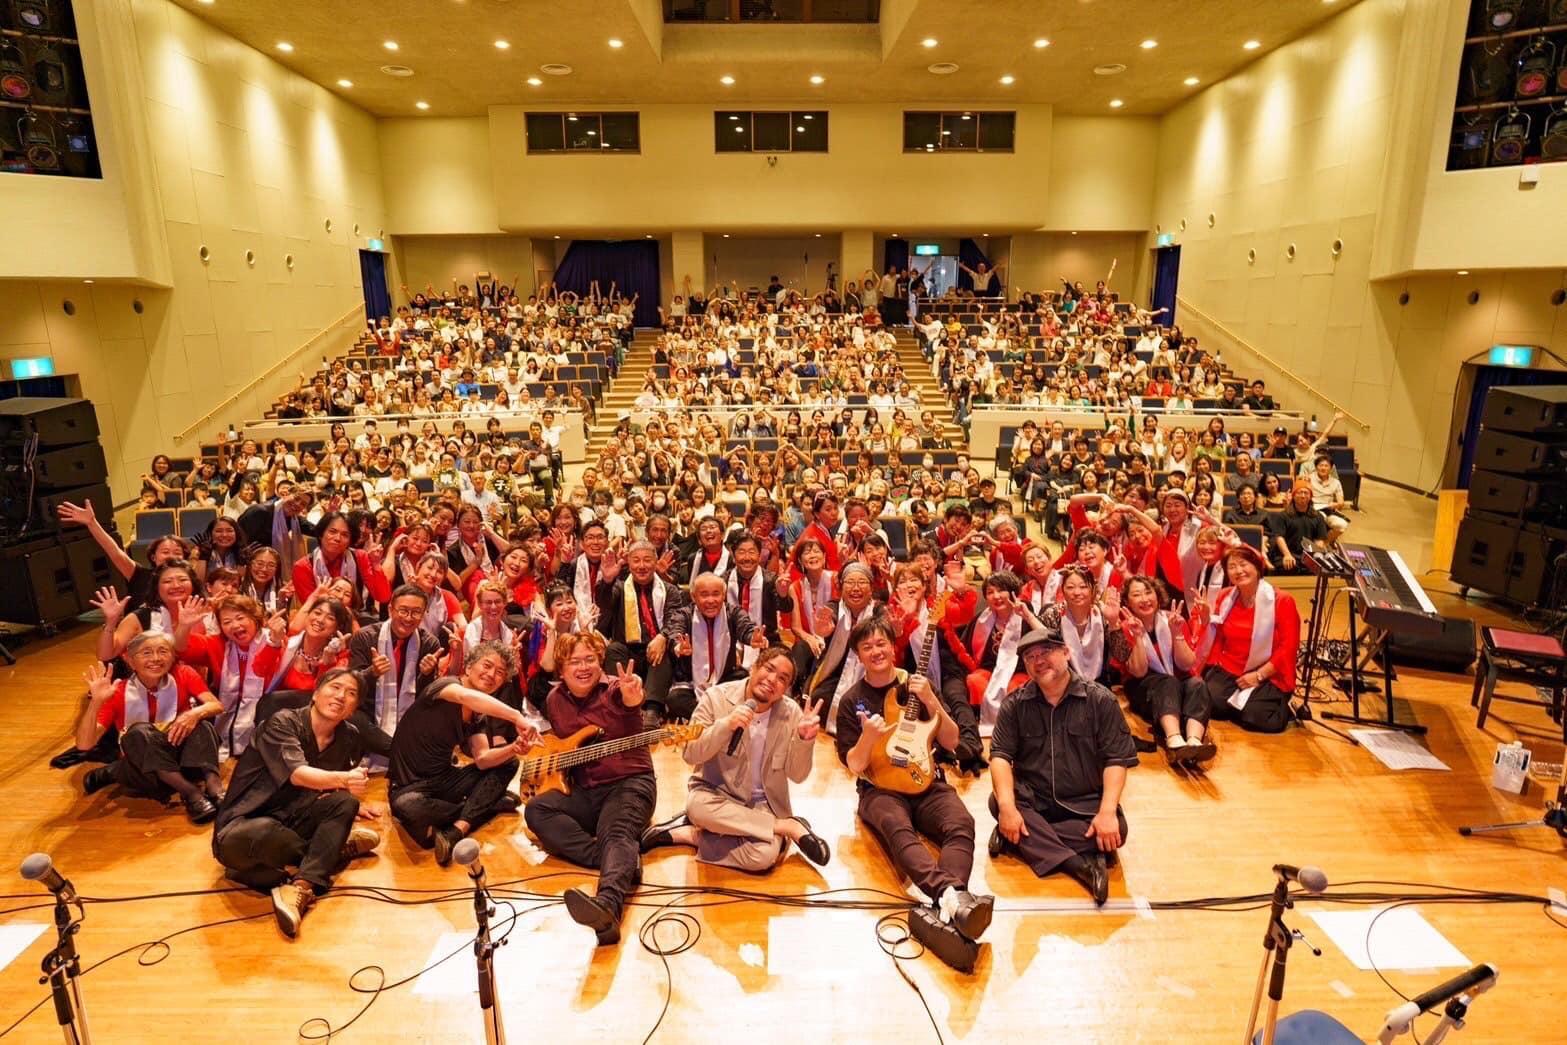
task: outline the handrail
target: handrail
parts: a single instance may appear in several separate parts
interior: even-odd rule
[[[390,422],[394,428],[398,421],[422,422],[431,421],[439,425],[459,420],[469,423],[472,430],[478,431],[478,426],[490,418],[513,420],[526,416],[533,417],[540,416],[547,410],[554,412],[558,417],[583,416],[581,411],[564,404],[551,407],[539,403],[526,406],[513,407],[504,410],[465,414],[456,411],[433,414],[380,414],[289,418],[262,418],[246,421],[246,427],[270,425],[289,427],[343,423],[347,428],[371,420],[377,421],[378,430],[383,422]]]
[[[1177,295],[1178,306],[1191,312],[1289,379],[1303,387],[1312,395],[1331,406],[1348,420],[1369,431],[1371,425],[1323,393],[1305,379],[1264,352],[1184,297]]]
[[[302,353],[310,349],[318,342],[334,332],[349,320],[357,318],[362,322],[365,304],[361,301],[314,335],[292,352],[282,358],[255,377],[243,387],[226,398],[193,423],[173,437],[173,443],[179,444],[250,392],[263,381],[271,377],[284,367],[290,364]]]

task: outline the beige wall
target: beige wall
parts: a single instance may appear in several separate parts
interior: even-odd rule
[[[1062,278],[1081,281],[1091,289],[1097,281],[1107,278],[1114,263],[1116,270],[1109,286],[1126,300],[1141,300],[1137,295],[1141,270],[1147,265],[1148,253],[1145,234],[1135,232],[1085,232],[1074,234],[1067,232],[1017,234],[1011,238],[1008,278],[1013,287],[1029,290],[1051,290],[1060,288]]]
[[[525,297],[532,292],[534,281],[533,241],[527,237],[496,235],[492,236],[396,236],[393,241],[404,282],[412,293],[424,289],[427,284],[443,290],[451,287],[453,281],[473,287],[475,273],[488,271],[498,281],[518,288],[519,295]],[[406,300],[399,287],[393,286],[392,291],[395,302],[401,303]]]
[[[758,237],[734,235],[729,238],[710,234],[705,237],[704,286],[709,289],[714,285],[735,282],[743,289],[753,287],[766,288],[772,275],[777,275],[785,286],[815,294],[825,287],[826,266],[829,261],[837,264],[840,254],[839,238],[834,235],[799,237]]]
[[[1054,121],[1045,227],[1051,230],[1146,230],[1149,226],[1158,166],[1159,121],[1151,117],[1099,117],[1056,115]]]
[[[446,118],[383,119],[378,121],[380,161],[385,187],[389,231],[399,235],[471,234],[484,235],[500,232],[496,214],[494,179],[510,169],[504,156],[491,157],[489,120],[484,117]]]

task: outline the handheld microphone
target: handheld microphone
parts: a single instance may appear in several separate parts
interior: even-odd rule
[[[1329,884],[1328,878],[1320,868],[1308,865],[1301,867],[1285,864],[1274,864],[1272,870],[1286,881],[1294,881],[1301,885],[1307,892],[1320,893],[1327,889]]]
[[[727,755],[732,756],[736,753],[744,733],[744,727],[736,728],[732,733],[727,748]],[[745,704],[753,713],[759,710],[759,705],[754,699],[746,699]]]
[[[468,868],[470,877],[483,889],[485,882],[485,872],[480,859],[480,844],[473,838],[463,838],[453,847],[452,858],[458,864]]]
[[[1437,1007],[1459,995],[1472,992],[1479,993],[1489,989],[1499,976],[1498,970],[1490,964],[1481,963],[1467,971],[1421,994],[1390,1011],[1385,1020],[1384,1031],[1392,1031],[1395,1035],[1404,1033],[1416,1017]]]
[[[63,877],[54,866],[49,855],[44,853],[33,853],[24,860],[20,870],[23,878],[30,881],[38,881],[54,894],[62,903],[73,904],[78,902],[77,895],[71,882]]]

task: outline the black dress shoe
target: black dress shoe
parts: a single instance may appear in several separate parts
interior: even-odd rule
[[[496,808],[499,813],[515,813],[523,804],[521,797],[514,791],[507,791],[497,802]]]
[[[51,768],[59,770],[66,769],[90,760],[90,752],[72,746],[53,757],[49,764]]]
[[[664,711],[661,705],[648,704],[643,706],[642,715],[642,724],[644,732],[661,729],[664,723]]]
[[[462,833],[452,826],[435,829],[433,833],[433,850],[437,864],[442,867],[448,867],[452,861],[455,845],[464,838]]]
[[[689,820],[683,813],[660,823],[651,825],[641,834],[640,849],[642,853],[648,853],[655,849],[676,845],[673,835],[673,829],[689,824]]]
[[[609,903],[578,888],[567,889],[563,896],[568,912],[574,921],[595,930],[600,946],[616,943],[619,939],[619,916]]]
[[[1060,870],[1083,886],[1089,893],[1097,906],[1103,906],[1108,898],[1108,875],[1103,865],[1098,859],[1075,855],[1060,866]]]
[[[977,941],[987,929],[992,919],[995,897],[983,894],[977,896],[964,889],[957,893],[957,906],[953,913],[952,924],[964,936],[970,940]]]
[[[910,935],[948,966],[965,973],[971,972],[977,960],[980,945],[964,936],[955,926],[942,922],[935,908],[917,907],[910,911],[908,918]]]
[[[1006,850],[1008,843],[998,826],[993,829],[988,842],[988,854],[991,859],[996,859]]]
[[[804,856],[812,863],[817,866],[825,866],[830,860],[831,852],[828,843],[822,838],[815,834],[808,821],[798,816],[793,818],[805,828],[806,833],[796,841],[796,845]]]
[[[203,824],[209,822],[216,816],[218,811],[217,807],[204,792],[199,791],[185,798],[184,803],[191,822],[195,824]]]
[[[82,782],[84,794],[91,795],[115,782],[111,768],[107,766],[100,766],[86,773]]]

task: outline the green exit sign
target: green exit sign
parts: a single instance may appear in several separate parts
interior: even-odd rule
[[[942,254],[940,244],[930,243],[921,243],[914,245],[913,251],[916,256],[938,256]]]
[[[1489,349],[1488,360],[1489,365],[1522,368],[1533,367],[1539,350],[1537,346],[1515,345],[1494,345]]]

